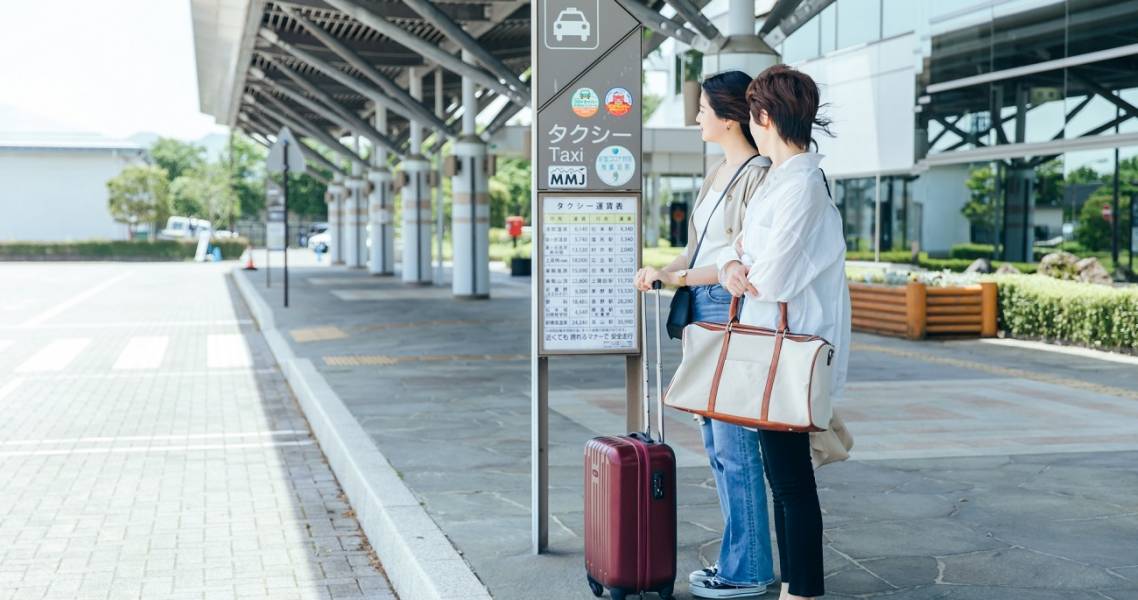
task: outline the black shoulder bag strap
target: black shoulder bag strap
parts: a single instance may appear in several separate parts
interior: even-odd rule
[[[666,326],[669,337],[673,339],[678,339],[682,338],[683,329],[692,322],[692,299],[690,287],[684,286],[676,290],[670,305],[670,311]],[[709,228],[711,219],[726,196],[732,189],[740,175],[757,155],[756,154],[740,165],[721,194],[708,217],[689,263],[689,269],[694,267],[701,247]]]

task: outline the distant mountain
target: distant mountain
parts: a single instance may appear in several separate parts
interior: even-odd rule
[[[0,133],[27,133],[50,132],[74,132],[81,130],[70,124],[13,106],[0,103]]]
[[[218,159],[227,148],[228,142],[228,134],[224,133],[212,133],[196,140],[184,140],[206,149],[208,160],[212,161]],[[128,139],[141,145],[148,148],[161,136],[152,132],[140,132],[130,136]]]

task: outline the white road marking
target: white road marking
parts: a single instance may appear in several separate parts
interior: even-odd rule
[[[18,387],[23,382],[22,378],[17,377],[11,379],[1,386],[0,387],[0,401],[2,401]]]
[[[56,450],[32,450],[0,452],[0,458],[22,456],[50,456],[73,455],[102,454],[116,454],[162,452],[181,452],[203,450],[227,450],[303,446],[314,445],[314,440],[301,440],[299,441],[265,442],[257,442],[233,444],[211,444],[168,446],[152,446],[109,448],[83,448]]]
[[[95,286],[81,292],[37,315],[21,324],[21,328],[29,328],[36,327],[48,320],[95,295],[105,289],[130,276],[133,272],[127,272],[107,280]]]
[[[37,329],[90,329],[154,327],[192,327],[215,326],[235,326],[252,325],[254,321],[247,319],[222,319],[218,320],[154,321],[118,321],[102,323],[72,323],[46,324],[36,325]],[[27,328],[23,325],[0,325],[0,330]]]
[[[270,368],[260,368],[256,369],[244,368],[235,368],[231,369],[195,370],[173,371],[168,370],[150,371],[125,371],[101,373],[61,373],[46,375],[27,375],[26,380],[95,380],[137,378],[170,378],[193,377],[243,376],[258,375],[267,375],[277,373],[276,369]]]
[[[37,440],[18,440],[0,441],[0,446],[16,446],[80,443],[113,443],[147,441],[184,441],[208,439],[221,439],[236,438],[308,435],[308,431],[300,430],[279,430],[275,431],[264,431],[220,433],[152,435],[105,437],[58,438]],[[0,399],[4,392],[4,388],[0,388]]]
[[[58,371],[62,370],[75,359],[78,354],[91,342],[90,338],[65,338],[53,342],[41,349],[16,368],[16,372],[35,372]]]
[[[250,367],[252,363],[252,357],[242,334],[212,334],[207,336],[207,368],[220,368]]]
[[[160,366],[164,357],[169,341],[168,336],[138,336],[130,339],[113,366],[112,370],[138,370],[155,369]]]

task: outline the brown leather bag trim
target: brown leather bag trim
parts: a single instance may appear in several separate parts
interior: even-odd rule
[[[725,360],[728,353],[730,338],[732,333],[730,329],[725,327],[724,337],[710,391],[707,412],[714,412],[717,398],[717,395],[722,373],[725,364]]]
[[[779,333],[775,339],[775,344],[767,379],[763,394],[760,418],[764,422],[768,421],[769,413],[770,398],[777,372],[780,355],[785,333]]]
[[[813,419],[812,408],[813,404],[812,400],[813,396],[812,394],[813,378],[816,367],[818,363],[818,356],[822,350],[828,347],[832,349],[832,345],[825,344],[819,346],[814,355],[811,366],[809,381],[807,398],[808,418],[809,422],[813,425]]]
[[[769,422],[758,419],[753,419],[713,413],[706,411],[685,409],[676,407],[678,410],[729,423],[742,426],[766,430],[790,432],[814,432],[824,431],[826,430],[812,425],[806,427],[778,422]]]

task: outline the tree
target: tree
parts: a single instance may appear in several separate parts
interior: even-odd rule
[[[1112,236],[1112,224],[1102,217],[1103,206],[1113,206],[1113,175],[1104,177],[1089,169],[1097,177],[1089,183],[1101,180],[1104,184],[1089,197],[1081,209],[1076,230],[1076,238],[1082,246],[1093,251],[1110,251]],[[1122,160],[1119,164],[1120,192],[1119,213],[1113,218],[1120,218],[1120,248],[1125,249],[1127,234],[1131,227],[1130,206],[1133,197],[1138,194],[1138,186],[1132,182],[1138,181],[1138,156]]]
[[[531,164],[528,159],[518,158],[503,158],[498,161],[496,174],[489,180],[489,188],[491,204],[491,226],[504,227],[506,215],[518,215],[528,218],[530,210],[531,186]]]
[[[160,137],[151,147],[150,152],[151,157],[157,165],[165,169],[169,180],[173,181],[187,172],[199,171],[206,166],[205,148],[196,145],[171,138]]]
[[[995,182],[991,167],[986,165],[972,169],[965,184],[970,193],[970,198],[962,208],[961,212],[971,224],[974,230],[978,230],[990,232],[994,240],[998,214],[996,205]]]
[[[253,216],[260,214],[265,205],[264,169],[267,150],[237,130],[231,130],[230,143],[218,160],[227,170],[238,199],[239,214]]]
[[[161,167],[150,165],[129,165],[121,173],[107,182],[109,195],[108,206],[110,214],[116,221],[127,224],[130,238],[133,239],[137,224],[149,224],[149,237],[153,241],[158,230],[170,215],[169,183],[166,171]]]
[[[170,186],[173,207],[185,210],[184,215],[207,219],[213,223],[215,229],[221,228],[222,224],[231,223],[242,213],[236,192],[230,179],[228,170],[220,163],[212,163],[199,170],[187,172],[175,179]]]

